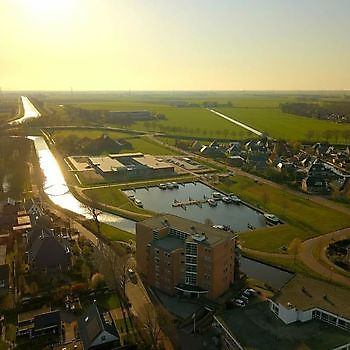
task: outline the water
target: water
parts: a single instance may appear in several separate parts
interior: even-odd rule
[[[84,205],[75,198],[70,191],[65,181],[64,177],[58,164],[52,153],[48,147],[45,141],[42,137],[30,137],[34,142],[36,151],[39,158],[40,166],[45,176],[44,190],[52,202],[63,208],[84,216],[90,219],[91,217]],[[100,222],[102,222],[126,231],[131,233],[135,233],[135,222],[104,211],[99,217]]]
[[[256,261],[246,258],[242,257],[240,261],[240,270],[250,277],[263,282],[277,289],[281,289],[294,275],[294,274]]]
[[[196,205],[188,205],[185,210],[180,207],[173,207],[172,204],[175,199],[179,201],[186,201],[190,197],[197,200],[201,200],[205,197],[210,197],[215,190],[200,182],[195,183],[186,183],[185,186],[180,185],[178,189],[172,189],[162,190],[157,187],[149,187],[148,190],[144,188],[134,190],[129,190],[123,191],[128,195],[135,195],[136,198],[141,200],[145,209],[161,213],[169,213],[203,223],[208,219],[212,221],[214,225],[229,225],[236,232],[248,231],[248,224],[255,228],[266,227],[266,222],[264,216],[260,213],[249,207],[243,204],[238,205],[234,204],[227,204],[219,200],[216,207],[212,207],[205,203],[200,207]]]
[[[26,96],[21,96],[24,112],[24,116],[13,121],[8,124],[20,124],[26,121],[31,119],[40,117],[41,115],[40,113]]]

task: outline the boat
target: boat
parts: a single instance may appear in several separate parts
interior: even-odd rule
[[[173,188],[178,189],[179,188],[179,184],[176,182],[172,182]]]
[[[169,189],[173,189],[174,188],[172,183],[171,182],[167,182],[169,183],[166,183],[166,188]]]
[[[136,200],[135,199],[135,195],[134,194],[130,194],[129,196],[128,194],[128,198],[132,201]]]
[[[217,192],[213,192],[212,195],[213,198],[216,199],[222,199],[223,195],[221,193]]]
[[[231,201],[231,203],[238,204],[242,203],[241,202],[241,200],[238,196],[232,195],[233,196],[229,196],[229,197]]]
[[[137,206],[141,208],[143,208],[143,204],[141,200],[135,198],[134,202],[136,206]]]
[[[274,214],[270,214],[266,213],[265,215],[264,213],[264,216],[266,220],[267,221],[273,224],[277,224],[280,223],[280,219],[276,216]]]
[[[225,203],[229,203],[227,204],[231,203],[232,203],[232,202],[231,198],[227,196],[223,196],[222,199],[222,201]]]
[[[217,202],[212,198],[209,198],[207,201],[210,206],[215,207],[217,206]]]
[[[165,190],[167,187],[167,185],[163,183],[161,183],[158,185],[159,189]]]

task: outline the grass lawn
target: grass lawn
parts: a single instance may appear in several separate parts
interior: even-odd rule
[[[154,142],[148,138],[144,137],[139,137],[137,138],[130,138],[129,137],[128,142],[132,143],[133,151],[137,152],[141,152],[145,154],[158,155],[177,155],[179,154],[161,145]]]
[[[147,214],[148,212],[143,209],[138,207],[132,203],[124,193],[119,189],[115,187],[107,187],[105,188],[101,188],[84,190],[84,193],[91,198],[97,201],[111,206],[130,211],[140,214]]]
[[[243,245],[249,248],[263,251],[274,252],[281,252],[281,247],[286,246],[295,238],[299,238],[303,240],[343,228],[348,227],[350,221],[350,217],[347,215],[320,205],[292,194],[287,193],[280,190],[264,184],[256,183],[252,180],[248,178],[240,176],[234,176],[235,182],[229,185],[218,185],[221,189],[227,192],[233,192],[240,196],[243,200],[259,207],[280,217],[286,224],[276,226],[257,230],[244,233],[240,235]]]
[[[350,124],[341,124],[329,121],[319,120],[311,118],[293,115],[284,113],[277,108],[219,108],[218,110],[224,114],[229,116],[258,130],[263,132],[267,132],[271,137],[292,140],[305,140],[310,141],[307,135],[308,131],[313,131],[315,140],[326,140],[323,133],[328,130],[340,131],[340,135],[339,139],[329,139],[330,142],[345,142],[341,134],[345,130],[350,130]]]
[[[122,241],[126,242],[130,240],[134,240],[136,236],[132,234],[109,225],[108,224],[100,223],[101,233],[101,234],[107,238],[112,241]],[[87,221],[85,222],[84,223],[84,227],[85,226],[92,231],[97,233],[97,228],[95,223],[91,221]]]
[[[97,304],[103,307],[104,309],[109,310],[115,309],[119,307],[120,307],[120,302],[119,300],[115,294],[110,294],[106,295],[99,295],[96,297],[97,303]]]
[[[88,137],[86,138],[96,139],[102,136],[103,135],[107,135],[114,139],[121,139],[129,137],[133,135],[126,132],[110,131],[106,130],[106,131],[95,129],[97,130],[85,129],[73,129],[69,130],[58,130],[50,131],[52,137],[56,140],[60,138],[71,136],[73,136],[81,138]]]

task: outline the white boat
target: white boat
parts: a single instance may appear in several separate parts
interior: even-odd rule
[[[135,195],[134,194],[130,194],[129,196],[128,194],[128,198],[133,201],[135,200]]]
[[[218,192],[213,192],[212,195],[213,198],[216,199],[220,199],[224,196],[220,193]]]
[[[213,199],[211,198],[210,197],[207,201],[210,206],[215,207],[217,206],[217,202]]]
[[[134,200],[135,205],[141,208],[143,208],[143,204],[141,200],[137,199]]]
[[[232,203],[236,204],[240,204],[241,203],[241,199],[237,196],[233,195],[229,197]]]
[[[178,189],[179,188],[179,184],[176,182],[172,182],[172,184],[173,188]]]
[[[269,222],[274,223],[272,224],[276,224],[280,223],[280,219],[276,216],[272,214],[267,214],[269,213],[265,214],[264,215],[265,219]]]
[[[222,201],[225,203],[229,203],[227,204],[231,203],[232,203],[232,202],[231,198],[227,196],[223,196],[222,199]]]
[[[161,183],[158,185],[159,189],[165,190],[167,187],[167,185],[163,183]]]
[[[174,188],[173,183],[169,182],[167,183],[166,184],[166,188],[169,189],[173,189]]]

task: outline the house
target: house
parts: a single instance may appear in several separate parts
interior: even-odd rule
[[[327,193],[329,192],[329,188],[328,183],[325,178],[324,178],[320,176],[307,176],[306,178],[302,180],[302,189],[304,192],[311,193]]]
[[[62,331],[62,323],[61,319],[60,310],[52,311],[45,309],[40,310],[36,310],[29,312],[18,314],[17,332],[17,336],[25,336],[31,338],[50,335],[54,335],[58,337],[58,341]]]
[[[89,308],[82,316],[78,321],[78,329],[81,341],[82,341],[84,350],[113,350],[121,348],[120,337],[109,312],[105,312],[99,307],[96,304],[92,304]]]
[[[333,284],[311,278],[309,276],[295,275],[270,301],[270,310],[286,324],[290,324],[298,321],[302,322],[306,322],[313,319],[318,319],[324,322],[329,323],[350,332],[350,303],[346,302],[350,297],[350,292],[346,289],[344,289]]]
[[[240,167],[245,163],[245,159],[240,156],[228,156],[228,163],[233,166],[236,167]]]
[[[43,270],[48,272],[66,269],[69,265],[70,261],[70,252],[69,245],[67,240],[55,237],[52,231],[47,229],[43,229],[42,231],[36,231],[31,233],[36,237],[29,237],[28,263],[31,269]]]
[[[2,264],[4,265],[0,265],[0,296],[6,295],[8,293],[9,287],[9,272],[10,274],[9,265],[7,264]]]

